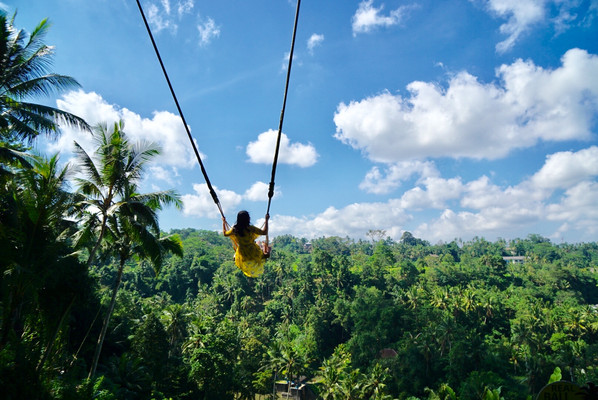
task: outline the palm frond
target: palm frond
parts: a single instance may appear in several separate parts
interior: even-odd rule
[[[182,209],[183,204],[180,195],[176,191],[172,190],[166,190],[164,191],[160,191],[137,195],[136,199],[141,202],[156,210],[161,210],[164,205],[174,205],[178,209]]]
[[[54,107],[31,103],[21,102],[21,108],[27,110],[27,111],[52,120],[57,123],[63,123],[69,126],[77,128],[86,131],[91,131],[91,128],[85,120],[73,114]]]
[[[11,165],[17,165],[22,168],[31,168],[31,156],[27,153],[16,150],[9,147],[0,142],[0,163]]]
[[[78,164],[84,169],[83,173],[89,177],[89,182],[93,182],[96,186],[102,184],[102,178],[93,160],[85,150],[75,141],[74,144],[74,152],[76,155],[78,160]],[[83,179],[78,179],[79,182],[83,181]]]
[[[25,49],[33,48],[37,48],[43,45],[43,41],[48,31],[51,26],[47,18],[41,21],[34,29],[29,36],[29,40],[25,47]]]
[[[18,99],[30,96],[38,96],[40,95],[49,96],[63,90],[81,87],[80,84],[73,78],[68,76],[56,74],[48,74],[25,80],[21,80],[15,85],[10,87],[8,94],[13,96]]]
[[[79,86],[76,80],[67,76],[49,72],[53,55],[53,47],[45,45],[43,41],[50,26],[47,20],[42,20],[28,36],[23,30],[18,30],[13,26],[15,15],[9,20],[4,12],[0,12],[0,129],[10,132],[13,137],[30,142],[40,134],[53,135],[59,132],[59,124],[64,124],[88,131],[90,127],[83,119],[72,114],[56,108],[23,101],[29,97],[54,94],[61,91]]]

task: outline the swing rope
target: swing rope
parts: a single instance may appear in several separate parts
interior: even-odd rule
[[[276,145],[272,166],[271,179],[269,184],[267,209],[266,214],[266,218],[269,218],[269,214],[272,200],[274,193],[276,169],[278,160],[285,111],[291,72],[294,50],[298,21],[301,0],[297,0],[297,4],[290,50],[289,57],[283,100],[279,123]],[[267,232],[265,242],[266,250],[269,246],[269,237]]]
[[[297,4],[294,23],[288,66],[287,71],[285,87],[282,107],[280,116],[277,139],[274,157],[272,166],[271,179],[269,185],[267,210],[266,215],[269,214],[272,198],[274,194],[275,178],[281,139],[283,123],[286,106],[292,64],[295,42],[301,0],[297,0]]]
[[[192,146],[211,196],[218,208],[222,218],[225,218],[220,202],[216,193],[212,186],[206,170],[204,166],[197,148],[193,139],[174,90],[161,57],[144,12],[139,0],[136,1],[145,25],[163,72],[179,113],[190,142]]]
[[[225,222],[226,220],[219,200],[215,191],[212,186],[188,126],[163,62],[149,25],[142,7],[139,0],[136,0],[137,4],[153,46],[176,106],[197,159],[211,196]],[[296,10],[288,65],[282,106],[279,123],[276,145],[272,167],[271,178],[269,185],[266,217],[268,218],[270,210],[272,199],[274,195],[275,179],[281,140],[283,124],[290,79],[298,21],[301,0],[297,0],[297,5]],[[266,233],[266,246],[268,245],[269,239]]]

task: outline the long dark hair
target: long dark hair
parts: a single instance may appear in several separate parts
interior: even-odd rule
[[[236,223],[233,227],[233,232],[236,234],[243,235],[250,225],[250,216],[248,212],[244,210],[238,212],[237,217]]]

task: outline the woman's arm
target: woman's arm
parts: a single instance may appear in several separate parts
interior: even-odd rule
[[[222,227],[224,236],[228,236],[227,233],[227,225],[228,225],[226,221],[225,217],[222,217],[222,221],[223,223]]]
[[[256,226],[254,226],[256,232],[261,235],[267,235],[268,233],[268,220],[270,219],[270,215],[266,214],[266,222],[264,222],[264,227],[265,228],[261,229]]]
[[[259,235],[267,235],[268,233],[268,224],[269,216],[267,213],[263,229],[252,225],[251,228],[251,230],[255,233]]]

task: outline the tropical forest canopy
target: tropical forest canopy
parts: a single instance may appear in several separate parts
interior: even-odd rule
[[[482,238],[433,245],[406,232],[399,242],[386,238],[383,231],[371,231],[371,241],[332,237],[311,240],[289,236],[275,237],[273,254],[260,278],[247,278],[234,265],[231,241],[216,232],[189,228],[165,233],[159,229],[158,211],[165,205],[181,206],[180,196],[172,191],[142,193],[139,184],[147,167],[161,150],[150,144],[129,142],[123,124],[90,126],[72,114],[30,102],[32,96],[76,86],[76,80],[48,72],[51,49],[44,45],[45,20],[28,36],[14,27],[12,18],[0,15],[0,271],[2,275],[0,298],[0,382],[4,399],[267,399],[280,385],[285,392],[300,381],[308,381],[311,394],[323,399],[523,399],[537,394],[550,380],[566,379],[581,385],[598,381],[598,243],[556,244],[539,235],[489,242]],[[76,144],[76,167],[60,164],[58,155],[37,155],[30,148],[38,134],[58,135],[59,124],[75,125],[94,138],[96,149],[92,155]]]

